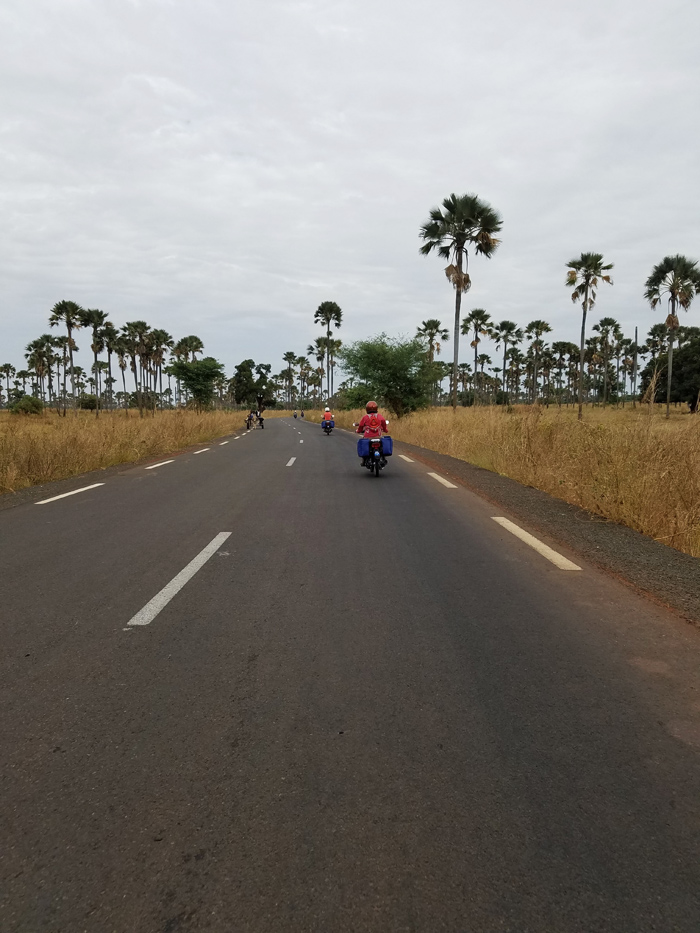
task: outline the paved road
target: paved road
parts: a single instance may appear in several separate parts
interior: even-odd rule
[[[1,724],[0,930],[4,933],[183,933],[191,931],[447,931],[451,933],[641,931],[700,930],[700,634],[567,552],[581,570],[562,570],[493,520],[495,509],[463,488],[445,487],[420,464],[395,457],[379,480],[357,467],[353,437],[286,419],[198,454],[190,451],[153,470],[129,467],[92,489],[42,505],[28,503],[0,512]]]

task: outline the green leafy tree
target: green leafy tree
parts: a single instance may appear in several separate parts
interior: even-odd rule
[[[670,418],[671,387],[672,381],[674,336],[680,325],[677,315],[678,308],[688,310],[695,295],[700,293],[700,272],[697,261],[693,261],[682,255],[666,257],[654,267],[645,285],[645,296],[653,309],[667,296],[669,313],[666,319],[668,334],[667,391],[666,406],[666,418]]]
[[[595,306],[596,292],[599,280],[612,285],[612,279],[608,273],[614,268],[612,263],[605,263],[602,254],[588,252],[581,254],[579,258],[574,258],[567,263],[567,274],[566,285],[573,289],[571,297],[574,304],[581,299],[582,305],[582,319],[580,345],[578,389],[578,420],[582,420],[583,414],[583,396],[585,356],[585,328],[587,313]]]
[[[497,211],[474,194],[457,195],[453,194],[443,200],[442,206],[431,209],[429,220],[422,225],[419,236],[425,241],[420,251],[425,256],[434,250],[449,263],[444,272],[455,289],[454,353],[453,372],[458,372],[461,296],[472,286],[468,268],[469,249],[473,247],[474,253],[490,258],[496,250],[500,242],[496,236],[502,228],[502,219]],[[452,392],[453,411],[457,406],[457,379],[453,379]]]
[[[410,340],[389,337],[384,333],[376,337],[351,344],[341,350],[343,368],[350,378],[348,382],[353,384],[347,389],[347,402],[350,407],[363,407],[371,397],[385,405],[398,417],[428,405],[430,400],[430,372],[427,365],[424,343],[417,338]]]
[[[173,371],[177,377],[186,388],[198,412],[211,406],[215,395],[217,381],[224,376],[223,365],[210,356],[199,360],[194,360],[190,362],[176,361],[172,364]]]

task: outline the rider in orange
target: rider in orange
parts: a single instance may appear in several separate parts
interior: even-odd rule
[[[324,413],[323,417],[323,421],[331,421],[333,420],[333,416],[331,411],[329,407],[326,407]]]

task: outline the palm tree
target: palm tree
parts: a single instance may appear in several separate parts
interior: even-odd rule
[[[287,351],[283,356],[283,361],[287,364],[287,368],[282,371],[287,387],[287,401],[290,408],[292,403],[292,389],[294,385],[294,377],[295,379],[294,367],[297,362],[297,355],[292,351]]]
[[[666,419],[670,418],[670,402],[674,336],[679,327],[677,312],[679,307],[688,310],[695,295],[700,293],[700,272],[697,261],[693,261],[682,255],[666,257],[654,267],[645,285],[645,296],[653,309],[659,304],[664,295],[668,296],[669,313],[666,319],[666,327],[668,331],[668,362],[666,412]]]
[[[114,405],[113,396],[113,385],[114,381],[112,375],[111,357],[113,353],[116,353],[116,349],[119,338],[118,331],[111,322],[107,321],[102,330],[102,336],[104,343],[104,347],[107,353],[108,359],[107,363],[108,367],[109,403],[109,408],[113,409]]]
[[[601,348],[603,363],[604,380],[603,397],[603,406],[605,409],[607,402],[608,378],[609,373],[608,370],[611,352],[611,342],[617,342],[621,339],[622,335],[618,322],[612,317],[605,317],[600,320],[592,329],[600,334]]]
[[[602,254],[589,252],[582,253],[578,259],[574,258],[567,263],[568,270],[566,284],[573,289],[571,298],[574,303],[582,298],[582,320],[580,344],[578,402],[578,420],[582,420],[583,414],[583,376],[585,357],[585,327],[587,312],[594,307],[599,279],[604,282],[612,285],[612,279],[607,273],[613,269],[613,263],[605,263]]]
[[[473,330],[473,338],[471,345],[474,349],[474,404],[477,404],[477,382],[476,380],[478,369],[477,357],[478,353],[478,346],[480,342],[480,335],[486,336],[490,335],[490,314],[483,309],[476,308],[471,310],[468,316],[462,321],[461,332],[465,336],[470,334]]]
[[[7,406],[9,409],[10,395],[10,379],[16,375],[16,368],[10,363],[5,363],[0,366],[0,374],[5,376],[7,385]]]
[[[510,402],[506,388],[506,358],[509,345],[513,347],[523,340],[523,332],[514,321],[503,320],[492,329],[492,335],[497,347],[501,344],[503,345],[502,389],[505,396],[505,403],[510,405]]]
[[[331,325],[334,324],[336,328],[340,328],[342,321],[342,310],[336,302],[330,301],[324,301],[318,307],[314,315],[314,323],[318,323],[326,326],[326,360],[327,382],[327,392],[329,400],[332,394],[331,381]]]
[[[537,320],[530,322],[525,329],[525,335],[532,339],[531,348],[533,356],[532,401],[534,405],[537,401],[538,391],[538,381],[540,356],[544,348],[544,345],[541,338],[546,333],[550,333],[552,329],[548,323],[542,320]]]
[[[94,357],[93,371],[95,372],[95,392],[96,400],[95,411],[96,417],[99,417],[99,409],[100,405],[99,392],[98,367],[98,355],[104,348],[104,341],[101,332],[102,328],[108,323],[106,313],[98,309],[83,309],[80,313],[79,318],[81,326],[92,329],[92,340],[91,347]]]
[[[449,333],[448,329],[444,328],[438,319],[430,319],[422,322],[421,326],[417,330],[416,335],[419,339],[427,341],[428,349],[428,362],[431,368],[435,361],[435,353],[439,354],[441,350],[441,345],[439,341],[445,341],[449,339]],[[432,404],[436,405],[437,380],[433,382],[433,393]]]
[[[75,401],[75,376],[73,354],[74,345],[72,336],[72,332],[81,327],[80,316],[83,310],[80,305],[72,301],[63,300],[55,304],[50,313],[49,322],[52,327],[62,323],[66,326],[69,345],[68,344],[69,353],[72,391],[72,402],[73,408],[77,413]]]
[[[453,372],[458,372],[459,356],[459,337],[461,302],[462,293],[468,291],[472,283],[468,270],[468,248],[473,247],[475,253],[490,259],[501,241],[495,237],[502,227],[502,220],[497,211],[474,194],[457,195],[452,194],[442,202],[442,207],[433,208],[430,212],[430,218],[421,228],[419,236],[425,241],[420,251],[424,256],[436,249],[439,256],[450,261],[444,272],[455,289],[454,357]],[[453,378],[452,395],[453,411],[457,406],[457,380]]]
[[[152,344],[152,358],[154,366],[154,391],[156,388],[156,379],[157,381],[157,386],[160,397],[160,404],[162,409],[162,402],[163,388],[162,383],[163,367],[165,360],[165,352],[173,349],[174,345],[174,341],[171,335],[166,331],[162,329],[154,329],[151,334]]]

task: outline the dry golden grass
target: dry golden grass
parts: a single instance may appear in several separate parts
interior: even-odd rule
[[[696,557],[700,557],[700,417],[676,411],[667,422],[659,405],[653,413],[646,406],[634,409],[586,409],[583,423],[577,422],[575,409],[517,407],[510,411],[493,407],[469,409],[432,409],[390,422],[391,435],[396,439],[444,453],[507,476],[630,527]],[[348,428],[363,415],[362,411],[337,413],[336,425]]]
[[[7,413],[0,413],[0,494],[118,464],[167,453],[224,435],[242,427],[245,413],[216,411],[199,414],[192,411],[163,412],[140,418],[137,412],[130,411],[127,418],[124,412],[102,413],[98,419],[90,412],[69,413],[64,419],[52,412],[41,416],[14,416]]]

